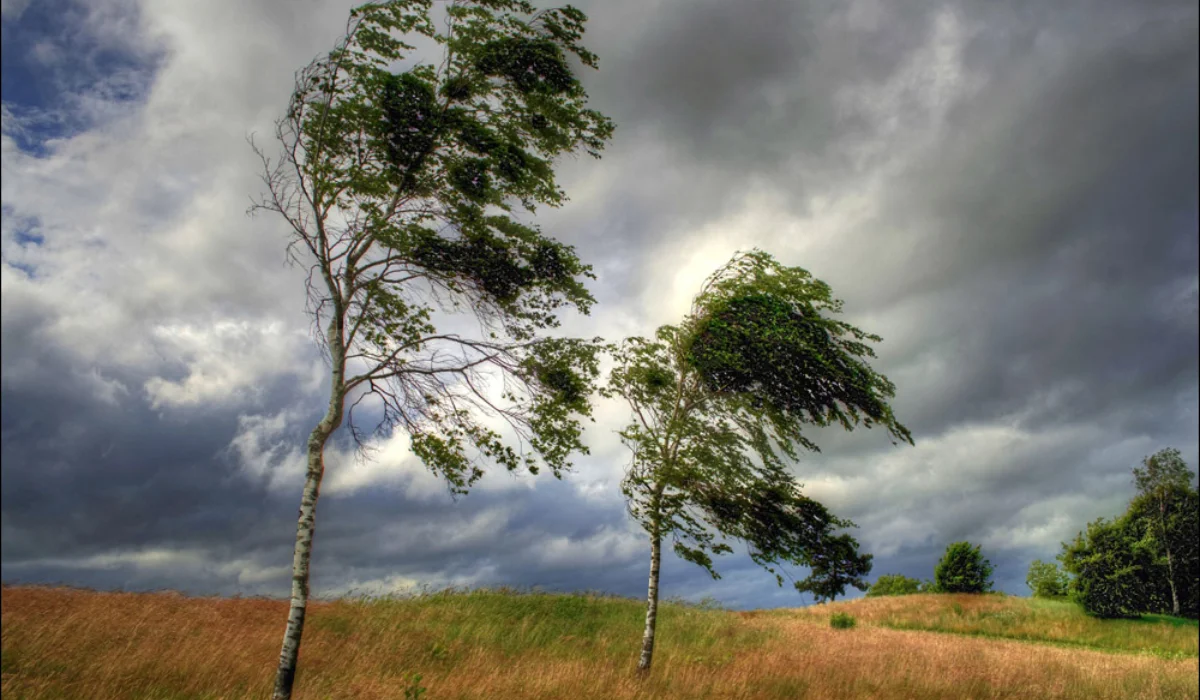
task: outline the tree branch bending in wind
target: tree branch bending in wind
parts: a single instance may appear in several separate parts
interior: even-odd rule
[[[860,359],[874,354],[863,341],[880,339],[821,313],[841,311],[826,285],[799,268],[785,267],[758,250],[739,254],[710,277],[680,326],[660,326],[653,340],[633,336],[613,349],[616,362],[602,395],[625,398],[634,419],[620,434],[633,456],[622,487],[630,513],[650,535],[651,557],[645,626],[639,670],[649,671],[654,649],[662,540],[670,536],[677,556],[704,568],[716,579],[712,556],[733,551],[727,540],[742,540],[752,560],[783,581],[782,562],[811,567],[812,575],[794,586],[824,599],[843,594],[846,584],[866,589],[861,577],[870,571],[870,555],[858,554],[858,543],[847,534],[834,534],[853,523],[833,516],[822,504],[803,496],[784,459],[798,460],[798,447],[819,450],[802,432],[803,425],[884,426],[893,437],[912,443],[910,432],[896,421],[885,399],[894,395],[894,386]]]
[[[331,370],[328,408],[308,439],[306,475],[295,542],[291,604],[276,677],[274,698],[291,697],[309,593],[309,565],[326,442],[343,421],[347,400],[357,392],[346,419],[360,448],[364,437],[354,424],[353,409],[368,395],[384,407],[376,433],[385,436],[398,427],[410,435],[412,452],[448,483],[453,493],[464,493],[490,462],[535,473],[544,465],[560,477],[574,452],[585,452],[579,420],[591,415],[590,397],[598,374],[597,341],[543,337],[565,306],[587,314],[593,301],[582,280],[593,276],[571,248],[546,236],[517,216],[540,205],[559,206],[566,198],[554,180],[553,159],[582,149],[595,157],[613,131],[611,120],[585,106],[587,99],[567,55],[594,69],[597,58],[579,44],[587,17],[571,6],[536,13],[524,0],[449,2],[441,32],[431,17],[432,0],[394,0],[353,9],[343,41],[299,73],[285,117],[276,124],[283,155],[273,161],[259,147],[267,193],[251,210],[265,209],[281,216],[290,229],[289,260],[310,265],[306,288],[315,337]],[[419,63],[398,74],[388,70],[415,49],[396,35],[421,35],[441,46],[440,64]],[[447,331],[437,314],[460,312],[475,320],[479,337]],[[484,422],[488,416],[502,418],[517,444]],[[499,374],[504,381],[499,397],[490,393],[487,378]]]

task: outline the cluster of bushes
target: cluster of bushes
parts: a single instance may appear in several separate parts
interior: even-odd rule
[[[980,546],[963,541],[951,544],[935,567],[933,580],[922,581],[899,574],[881,575],[865,594],[869,597],[939,592],[948,593],[983,593],[991,590],[993,585],[992,576],[994,569],[988,560],[983,557]]]
[[[1196,618],[1200,609],[1200,562],[1198,554],[1200,511],[1194,473],[1188,469],[1177,449],[1165,449],[1144,460],[1143,467],[1133,470],[1138,492],[1122,515],[1110,519],[1102,518],[1092,522],[1071,542],[1063,544],[1063,551],[1059,558],[1070,580],[1063,588],[1044,580],[1049,574],[1041,574],[1035,578],[1045,593],[1061,594],[1062,588],[1089,613],[1099,617],[1135,617],[1147,613],[1163,613]],[[1046,573],[1058,567],[1037,562]]]

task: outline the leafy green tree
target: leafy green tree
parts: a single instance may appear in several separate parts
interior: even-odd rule
[[[919,584],[917,592],[920,593],[937,593],[942,592],[934,581],[929,579],[923,579]]]
[[[1124,516],[1134,548],[1147,558],[1144,583],[1147,588],[1148,607],[1144,612],[1167,613],[1188,617],[1197,617],[1196,593],[1200,583],[1200,562],[1197,555],[1197,493],[1194,487],[1174,489],[1166,496],[1169,514],[1163,529],[1158,528],[1160,511],[1155,499],[1139,495],[1133,498]],[[1170,547],[1172,567],[1168,567],[1164,541]],[[1177,612],[1174,606],[1175,600],[1179,605]]]
[[[1067,595],[1068,575],[1053,562],[1044,562],[1040,560],[1033,560],[1027,574],[1026,582],[1034,597],[1047,598],[1063,597]]]
[[[981,593],[992,590],[991,576],[994,570],[989,561],[982,556],[980,546],[973,546],[968,542],[963,541],[950,544],[943,557],[935,567],[935,581],[938,591],[948,593]]]
[[[914,594],[920,592],[921,581],[899,574],[887,574],[879,576],[866,593],[867,597],[906,595]]]
[[[1088,524],[1086,531],[1079,533],[1073,542],[1064,544],[1064,550],[1059,558],[1067,572],[1072,575],[1068,593],[1088,614],[1103,618],[1135,618],[1153,606],[1151,590],[1147,583],[1149,570],[1154,566],[1153,557],[1143,548],[1137,546],[1138,540],[1128,518],[1122,517],[1110,520],[1101,518]]]
[[[1158,566],[1164,569],[1163,576],[1169,589],[1172,615],[1181,614],[1180,588],[1188,587],[1189,572],[1194,578],[1195,566],[1195,539],[1187,540],[1190,519],[1194,523],[1196,515],[1193,481],[1195,474],[1187,468],[1179,450],[1168,447],[1145,459],[1142,468],[1134,468],[1134,478],[1138,493],[1130,507],[1131,516],[1144,532],[1141,542],[1153,555]]]
[[[620,434],[633,456],[622,487],[631,514],[649,534],[651,549],[646,621],[639,670],[650,668],[654,645],[662,540],[671,537],[675,554],[706,569],[716,579],[711,556],[732,551],[726,540],[744,541],[753,560],[784,582],[776,567],[782,562],[814,567],[814,577],[796,586],[829,596],[868,571],[869,560],[857,554],[857,542],[834,531],[854,524],[834,517],[824,506],[802,495],[783,459],[798,459],[798,448],[819,449],[801,433],[804,425],[883,425],[894,437],[912,443],[910,432],[896,421],[885,399],[894,395],[894,386],[862,361],[874,353],[863,341],[880,339],[822,314],[839,312],[842,304],[832,298],[829,287],[800,268],[785,267],[758,250],[739,254],[709,278],[681,325],[659,327],[653,340],[634,336],[613,349],[616,362],[603,395],[624,398],[635,419]]]
[[[582,149],[595,157],[614,129],[607,117],[585,107],[587,96],[572,70],[568,54],[594,69],[597,58],[579,44],[586,16],[571,6],[538,13],[524,0],[449,2],[442,32],[431,19],[432,0],[390,0],[353,9],[343,41],[300,72],[285,117],[276,123],[282,155],[274,162],[258,148],[268,192],[255,207],[282,215],[290,230],[289,260],[309,265],[308,296],[315,336],[331,369],[329,406],[307,441],[308,464],[294,551],[291,603],[273,697],[291,696],[309,592],[309,565],[325,444],[343,421],[347,401],[355,396],[346,419],[360,449],[364,444],[353,420],[353,408],[368,396],[383,406],[378,435],[400,428],[409,433],[413,452],[455,492],[465,492],[489,461],[513,469],[548,466],[556,476],[570,467],[569,455],[582,450],[580,419],[591,415],[590,398],[598,373],[597,342],[543,337],[564,305],[587,313],[593,301],[582,280],[593,275],[572,250],[519,218],[539,205],[559,206],[566,197],[555,183],[553,160]],[[414,49],[397,36],[416,35],[428,37],[444,49],[439,63],[420,63],[399,74],[388,71]],[[480,338],[452,332],[434,314],[466,312],[482,331]],[[516,435],[516,447],[484,421],[498,415]],[[487,377],[503,377],[502,398],[488,391]]]
[[[816,602],[831,601],[844,594],[847,587],[853,587],[861,591],[867,590],[868,586],[863,577],[871,572],[873,554],[859,554],[857,540],[847,533],[826,538],[823,546],[812,551],[809,561],[810,576],[795,584],[797,591],[812,593]]]

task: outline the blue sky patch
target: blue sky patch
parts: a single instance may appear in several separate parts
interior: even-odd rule
[[[86,4],[67,0],[47,0],[33,3],[15,18],[4,18],[0,24],[0,96],[5,108],[5,131],[21,149],[38,156],[45,155],[47,141],[71,137],[96,126],[94,117],[80,110],[79,97],[88,96],[110,102],[135,102],[143,98],[153,81],[164,55],[162,47],[152,50],[137,36],[122,36],[121,43],[114,43],[112,31],[102,32],[97,22],[112,22],[117,18],[111,15],[101,16]],[[136,7],[130,6],[126,16],[120,17],[122,26],[136,26]]]

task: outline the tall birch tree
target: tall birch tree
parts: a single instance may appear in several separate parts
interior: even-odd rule
[[[669,537],[676,556],[701,566],[717,579],[712,556],[733,551],[728,541],[743,541],[752,560],[783,581],[782,563],[813,567],[814,576],[795,585],[828,598],[870,571],[870,557],[857,552],[857,542],[836,532],[854,523],[835,517],[821,504],[804,496],[786,461],[799,459],[799,449],[820,450],[802,431],[805,425],[882,426],[895,438],[912,444],[911,434],[895,418],[886,398],[894,396],[894,386],[864,362],[875,354],[866,342],[881,339],[828,316],[842,309],[827,285],[800,268],[783,266],[763,251],[740,253],[708,279],[682,324],[661,326],[652,339],[632,337],[613,347],[615,365],[601,394],[626,400],[634,420],[619,434],[633,456],[622,486],[630,513],[649,534],[651,551],[645,624],[639,670],[649,671],[654,650],[663,540]]]
[[[275,131],[283,153],[273,161],[259,147],[267,193],[255,207],[280,214],[290,230],[289,260],[309,265],[307,290],[315,337],[331,370],[329,405],[307,441],[307,468],[295,541],[290,608],[276,676],[274,699],[292,696],[307,603],[316,507],[324,470],[323,451],[344,417],[358,446],[364,443],[352,414],[367,396],[382,407],[379,436],[400,428],[410,436],[412,451],[456,493],[464,493],[490,463],[536,473],[543,465],[560,477],[574,452],[583,452],[580,419],[591,416],[590,397],[598,374],[597,341],[545,337],[563,306],[587,313],[593,301],[583,282],[592,274],[571,249],[521,219],[540,205],[559,206],[566,197],[555,181],[552,161],[561,154],[584,151],[596,157],[614,129],[610,120],[590,108],[572,64],[596,68],[596,57],[579,44],[587,17],[571,6],[539,12],[522,0],[485,0],[447,3],[443,27],[431,17],[432,0],[394,0],[355,8],[340,44],[299,72],[288,108]],[[441,60],[393,72],[415,49],[402,39],[420,35],[440,46]],[[445,325],[455,312],[474,320],[477,336],[454,332]]]
[[[1195,474],[1187,466],[1179,450],[1167,447],[1144,459],[1142,467],[1133,469],[1138,494],[1128,510],[1131,517],[1140,521],[1145,533],[1144,544],[1155,556],[1157,563],[1165,569],[1165,577],[1170,593],[1172,615],[1181,615],[1180,588],[1186,586],[1187,573],[1196,571],[1195,563],[1180,557],[1181,549],[1195,550],[1195,541],[1190,542],[1184,524],[1188,517],[1195,519],[1195,498],[1191,499],[1191,513],[1188,508],[1188,497]]]

